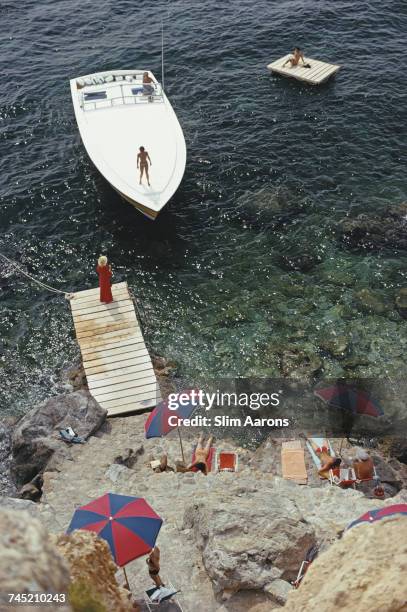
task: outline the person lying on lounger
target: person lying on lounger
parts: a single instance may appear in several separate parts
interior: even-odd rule
[[[290,63],[291,67],[299,66],[301,61],[301,65],[306,68],[311,68],[310,64],[306,64],[305,62],[303,53],[299,47],[294,47],[291,57],[286,60],[286,62],[284,62],[283,67],[287,66],[285,65],[289,63]]]
[[[211,435],[208,439],[205,446],[203,446],[204,435],[205,434],[201,433],[195,451],[195,458],[194,462],[187,467],[186,471],[192,471],[195,467],[207,476],[208,470],[208,460],[212,443],[213,441],[213,436]]]
[[[319,475],[325,478],[329,478],[329,470],[340,466],[341,462],[341,459],[332,455],[331,455],[329,442],[325,440],[321,447],[318,447],[315,442],[311,441],[311,445],[315,453],[318,457],[320,459],[321,465],[318,471]]]
[[[323,476],[332,469],[337,468],[341,465],[342,461],[341,458],[329,455],[325,460],[323,464],[321,456],[321,466],[318,471],[319,475]]]

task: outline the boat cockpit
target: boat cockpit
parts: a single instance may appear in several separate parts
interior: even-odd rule
[[[76,87],[78,92],[80,107],[85,111],[95,110],[124,105],[132,105],[140,103],[160,103],[164,102],[163,90],[160,84],[150,72],[147,71],[127,72],[113,72],[99,73],[82,77],[76,79]],[[147,82],[143,75],[148,74]]]

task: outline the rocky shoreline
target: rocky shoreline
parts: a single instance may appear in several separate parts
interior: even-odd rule
[[[4,487],[0,499],[0,521],[12,525],[10,513],[29,512],[33,533],[45,540],[52,534],[45,556],[61,555],[60,580],[73,592],[73,598],[100,597],[107,611],[144,609],[143,592],[150,583],[143,558],[131,563],[127,571],[135,603],[130,603],[121,578],[99,540],[90,536],[63,536],[75,509],[108,491],[144,497],[164,520],[159,539],[162,556],[162,574],[179,588],[185,612],[238,612],[249,609],[258,612],[284,607],[290,610],[304,610],[305,584],[294,595],[291,584],[310,546],[318,546],[322,555],[338,549],[338,538],[349,523],[372,507],[372,488],[363,491],[343,490],[319,479],[307,453],[308,486],[297,485],[281,478],[281,440],[269,436],[255,451],[240,447],[235,440],[224,438],[215,441],[218,448],[237,451],[239,458],[239,473],[203,474],[152,471],[150,462],[166,454],[173,467],[180,458],[178,436],[174,431],[164,438],[146,440],[144,434],[146,414],[106,420],[106,413],[89,394],[82,368],[71,368],[65,376],[68,393],[49,399],[14,424],[2,428],[1,459],[6,460],[20,492]],[[405,446],[388,443],[371,452],[387,496],[384,501],[374,500],[375,508],[407,502],[407,465],[394,457],[404,458]],[[154,361],[156,372],[167,393],[172,389],[170,363],[157,357]],[[86,440],[85,444],[67,445],[58,436],[59,429],[69,425]],[[182,428],[187,457],[192,453],[197,431]],[[86,578],[86,589],[79,580],[84,566],[93,564],[105,578],[103,587],[94,570]],[[342,449],[342,457],[352,454],[352,447],[347,443]],[[402,599],[401,589],[395,588],[394,602]],[[402,531],[407,529],[407,519],[400,519]],[[341,440],[332,440],[337,451]],[[397,609],[383,606],[379,612]],[[342,609],[326,606],[325,610]],[[374,607],[359,610],[379,610]]]

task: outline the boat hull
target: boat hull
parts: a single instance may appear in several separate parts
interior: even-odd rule
[[[151,220],[155,220],[157,217],[159,213],[133,200],[113,187],[117,192],[124,200],[130,204],[145,216]]]

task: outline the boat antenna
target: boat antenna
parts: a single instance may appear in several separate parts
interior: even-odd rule
[[[165,88],[164,78],[165,80],[164,73],[164,30],[163,19],[161,19],[161,61],[162,67],[161,65],[162,71],[162,87],[163,93]]]

